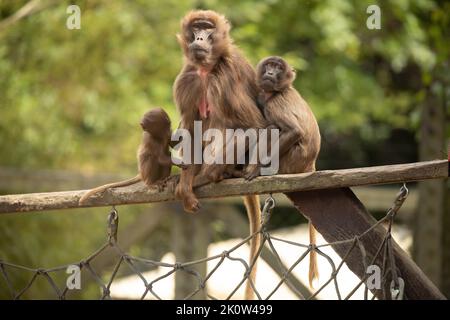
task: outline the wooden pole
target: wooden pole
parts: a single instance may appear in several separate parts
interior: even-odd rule
[[[242,179],[228,179],[218,183],[206,185],[197,189],[196,193],[199,198],[212,198],[252,194],[261,194],[311,190],[364,185],[397,183],[401,182],[444,178],[448,177],[448,160],[436,160],[427,162],[338,170],[329,170],[298,174],[269,176],[258,177],[252,181],[246,181]],[[158,202],[174,200],[174,195],[172,191],[167,189],[160,191],[156,188],[148,188],[141,183],[129,187],[112,189],[88,200],[86,204],[80,207],[78,200],[87,190],[0,196],[0,213],[39,211],[61,209],[118,205]]]
[[[419,202],[415,217],[413,253],[415,260],[421,268],[437,286],[443,288],[444,282],[448,281],[448,276],[444,268],[449,268],[450,262],[442,259],[449,259],[446,253],[450,250],[448,246],[449,240],[448,232],[450,227],[449,220],[445,215],[445,201],[447,190],[447,186],[446,181],[440,180],[433,181],[423,181],[418,184],[419,196]],[[422,109],[420,137],[419,154],[421,160],[429,160],[435,157],[441,157],[445,153],[446,119],[444,103],[443,99],[437,94],[433,88],[437,87],[438,83],[433,83],[432,87],[427,90],[427,94]],[[450,295],[449,290],[445,294]],[[442,84],[440,84],[443,91]]]
[[[210,231],[211,229],[209,216],[206,208],[201,209],[202,213],[194,215],[184,213],[181,204],[175,203],[171,205],[175,208],[172,217],[172,248],[177,262],[181,262],[194,261],[208,256],[208,246],[211,241],[211,236]],[[196,276],[182,270],[178,270],[175,275],[175,299],[179,300],[187,298],[191,294],[199,288],[199,280]],[[189,267],[194,269],[202,279],[205,279],[207,272],[207,267],[206,262]],[[188,299],[203,300],[207,298],[205,290],[200,290],[193,296]]]
[[[376,221],[367,211],[362,204],[349,188],[339,188],[335,189],[296,192],[286,194],[301,213],[308,217],[327,242],[331,243],[338,241],[352,239],[360,235],[374,225]],[[405,283],[404,299],[444,299],[446,298],[399,246],[394,241],[394,257],[396,265],[399,270],[399,275],[403,278]],[[368,259],[370,262],[383,240],[386,230],[382,225],[379,225],[360,239],[365,248]],[[362,255],[359,250],[353,250],[345,261],[348,267],[360,278],[365,277],[365,269],[363,263]],[[336,245],[331,246],[342,257],[346,255],[350,244]],[[377,266],[382,266],[382,254],[374,262]]]

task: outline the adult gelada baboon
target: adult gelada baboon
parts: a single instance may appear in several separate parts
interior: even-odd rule
[[[204,131],[210,128],[219,129],[223,134],[226,129],[233,129],[264,128],[266,124],[265,120],[257,105],[258,90],[256,84],[254,70],[238,49],[234,45],[229,33],[230,25],[225,17],[213,11],[198,10],[189,12],[181,21],[181,32],[177,35],[184,54],[184,65],[174,84],[174,99],[181,115],[181,121],[180,128],[188,130],[193,137],[194,120],[201,120]],[[199,203],[193,191],[193,182],[196,175],[203,175],[211,181],[216,182],[224,178],[228,165],[215,164],[205,165],[198,165],[192,164],[181,173],[180,181],[176,189],[176,196],[182,200],[185,210],[189,212],[195,212],[199,207]],[[244,197],[246,208],[250,223],[250,232],[253,233],[260,228],[260,210],[259,197],[254,195]],[[251,241],[251,261],[255,256],[260,238],[259,232]],[[252,298],[254,292],[247,282],[246,298]],[[213,148],[220,153],[226,147],[216,144]],[[250,275],[250,279],[254,281],[256,273],[256,263]]]

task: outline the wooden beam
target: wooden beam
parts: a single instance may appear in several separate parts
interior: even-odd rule
[[[216,184],[210,184],[199,188],[195,191],[199,198],[213,198],[252,194],[262,194],[323,189],[376,184],[384,184],[431,179],[448,178],[448,160],[432,161],[404,164],[337,170],[327,170],[310,173],[258,177],[252,181],[246,181],[242,179],[228,179]],[[94,207],[143,203],[158,202],[174,200],[174,195],[172,191],[167,189],[159,191],[155,188],[148,188],[140,183],[129,187],[111,189],[102,194],[92,198],[82,206],[78,205],[78,200],[87,190],[0,196],[0,213],[38,211],[86,207]]]
[[[337,188],[339,189],[320,190],[297,192],[286,194],[301,213],[308,217],[327,242],[331,243],[343,240],[353,239],[361,235],[375,224],[376,220],[369,214],[362,204],[349,188]],[[446,299],[443,295],[414,262],[394,241],[393,246],[395,263],[399,271],[399,276],[403,278],[405,284],[404,289],[404,298],[409,300],[426,299]],[[381,224],[365,235],[359,238],[364,246],[368,261],[372,260],[383,240],[386,230]],[[357,249],[351,252],[345,261],[348,267],[361,279],[366,275],[361,252]],[[351,246],[347,244],[332,244],[333,249],[343,258]],[[382,267],[382,254],[373,263]],[[392,280],[388,276],[388,283]],[[375,291],[376,295],[380,294]]]
[[[106,184],[112,181],[118,181],[127,179],[133,176],[133,172],[123,173],[83,173],[75,171],[50,169],[32,169],[8,167],[4,167],[0,166],[0,194],[14,194],[35,193],[50,192],[54,190],[76,190],[85,189],[95,185],[101,185]],[[352,190],[370,212],[375,211],[384,211],[390,204],[393,190],[396,186],[388,185],[375,187],[371,186],[363,186],[353,187]],[[408,200],[402,207],[402,214],[399,218],[403,221],[410,222],[417,206],[418,200],[418,192],[413,184],[408,186],[409,192]],[[242,199],[240,196],[221,198],[219,203],[226,203],[236,205],[242,204]],[[291,202],[281,194],[276,194],[275,198],[278,206],[291,206]]]

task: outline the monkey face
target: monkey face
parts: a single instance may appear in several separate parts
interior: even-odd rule
[[[197,10],[189,13],[182,19],[182,33],[177,36],[186,56],[193,64],[204,67],[212,67],[220,56],[228,52],[231,41],[229,38],[229,23],[224,17],[213,11],[207,10]]]
[[[207,20],[200,19],[194,21],[192,25],[191,32],[191,41],[188,46],[189,46],[189,50],[193,58],[198,61],[201,62],[206,59],[211,55],[213,44],[213,35],[215,31],[215,27],[213,23]]]
[[[266,92],[270,92],[281,91],[288,87],[292,83],[295,78],[295,71],[289,66],[285,60],[279,57],[270,57],[265,59],[264,59],[258,64],[257,71],[257,82],[259,86],[262,90]]]

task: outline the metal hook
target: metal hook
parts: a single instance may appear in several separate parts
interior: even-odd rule
[[[392,280],[390,286],[391,296],[392,300],[403,300],[404,291],[404,287],[405,285],[404,280],[400,277],[397,278],[398,285],[396,285],[395,280]]]
[[[409,189],[407,187],[405,182],[404,182],[400,190],[400,193],[404,199],[405,198],[409,195]]]
[[[265,203],[263,209],[261,213],[262,217],[261,221],[261,225],[264,226],[266,225],[270,218],[271,212],[274,207],[275,207],[276,203],[275,199],[273,197],[271,193],[268,198],[265,201]]]
[[[108,216],[108,240],[111,242],[117,242],[118,223],[119,221],[118,211],[116,210],[115,206],[113,206],[111,211]]]
[[[387,218],[388,216],[392,224],[392,222],[396,214],[399,210],[403,204],[407,197],[409,193],[409,189],[407,188],[406,183],[403,183],[403,184],[396,196],[394,203],[389,209],[387,213]]]
[[[275,207],[276,203],[275,199],[273,197],[271,193],[268,198],[267,198],[265,202],[265,206],[268,206],[267,210],[271,210]]]

